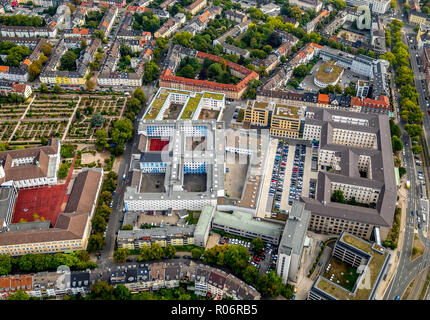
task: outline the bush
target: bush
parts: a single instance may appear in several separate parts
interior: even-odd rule
[[[62,179],[66,178],[70,167],[70,163],[62,163],[58,171],[58,178]]]

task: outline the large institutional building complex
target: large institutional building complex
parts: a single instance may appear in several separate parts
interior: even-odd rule
[[[84,169],[73,181],[73,186],[67,200],[65,208],[62,212],[56,213],[59,217],[55,216],[56,221],[37,221],[22,223],[10,223],[9,208],[15,204],[16,198],[12,187],[0,188],[0,220],[4,220],[0,228],[0,254],[6,254],[14,256],[30,253],[53,253],[73,250],[85,250],[87,245],[91,224],[91,220],[94,214],[102,181],[103,171],[100,169]],[[64,195],[61,193],[61,201]]]
[[[308,296],[309,300],[374,300],[380,282],[388,270],[388,264],[391,256],[385,248],[374,243],[370,243],[351,234],[343,232],[337,241],[334,248],[331,263],[343,263],[355,269],[358,277],[351,291],[336,282],[329,279],[324,276],[318,276],[311,289]]]
[[[302,198],[306,205],[306,209],[312,212],[309,229],[317,231],[339,234],[344,230],[362,238],[369,239],[374,227],[380,227],[381,235],[386,235],[392,224],[397,194],[392,156],[392,148],[389,124],[387,115],[365,114],[336,110],[307,107],[303,138],[309,140],[316,140],[320,143],[318,164],[319,168],[316,199]],[[342,190],[345,200],[350,204],[333,202],[331,198],[335,190]],[[361,205],[352,205],[356,203]]]
[[[139,124],[138,132],[141,137],[140,146],[141,153],[132,155],[130,166],[132,177],[131,186],[127,187],[124,198],[125,208],[130,211],[157,210],[180,210],[184,209],[193,210],[200,210],[205,205],[216,205],[218,197],[224,196],[225,148],[224,123],[211,120],[204,121],[198,120],[191,121],[183,120],[167,120],[163,121],[142,119]]]
[[[36,187],[44,185],[55,185],[57,182],[57,173],[60,161],[60,143],[59,139],[50,139],[47,146],[34,148],[11,150],[0,152],[0,184],[12,180],[16,188],[23,188]]]

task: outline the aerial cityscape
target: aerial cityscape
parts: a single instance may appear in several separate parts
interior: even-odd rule
[[[210,301],[254,301],[240,312],[253,315],[260,300],[356,300],[430,300],[430,250],[429,217],[430,151],[430,0],[0,0],[0,300],[195,300],[202,306]],[[183,307],[168,309],[171,315],[203,315],[213,310]]]

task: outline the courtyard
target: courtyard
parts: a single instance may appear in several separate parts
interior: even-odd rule
[[[165,177],[165,173],[142,173],[141,178],[140,193],[164,193],[165,191],[164,183]]]
[[[329,263],[331,265],[329,271],[326,270],[323,276],[328,279],[346,289],[352,291],[357,280],[359,276],[356,269],[348,264],[337,259],[333,257]]]
[[[188,192],[205,192],[207,188],[207,174],[205,173],[203,174],[184,174],[184,178],[183,185],[184,189]]]

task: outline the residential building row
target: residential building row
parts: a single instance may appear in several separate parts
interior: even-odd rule
[[[226,98],[235,99],[240,99],[246,91],[248,87],[248,83],[252,80],[259,80],[259,75],[255,72],[240,65],[214,55],[190,49],[184,51],[187,51],[191,57],[196,57],[201,64],[205,58],[207,58],[213,61],[226,64],[230,69],[232,74],[242,79],[238,84],[223,84],[205,80],[190,79],[173,75],[178,64],[171,61],[179,61],[175,49],[171,49],[166,60],[167,62],[164,69],[161,73],[159,83],[160,87],[164,87],[183,90],[198,91],[208,91],[225,94]]]
[[[191,260],[185,261],[176,261],[170,260],[165,262],[156,262],[128,265],[109,271],[90,270],[74,271],[41,272],[33,274],[4,276],[0,277],[0,297],[5,298],[9,294],[22,290],[31,296],[40,298],[80,294],[85,295],[89,293],[93,285],[99,281],[105,281],[113,286],[124,285],[133,293],[151,290],[155,291],[165,288],[169,289],[178,287],[183,283],[189,283],[188,290],[192,291],[199,296],[207,296],[217,300],[228,297],[234,300],[260,300],[261,294],[238,278],[221,270]]]

